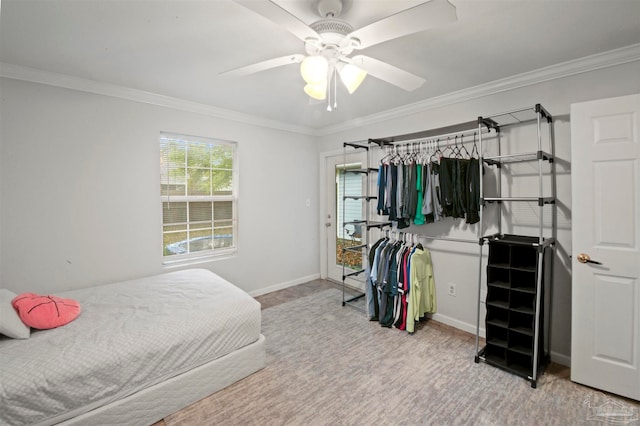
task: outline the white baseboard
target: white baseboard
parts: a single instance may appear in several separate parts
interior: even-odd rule
[[[441,314],[436,313],[431,316],[432,319],[439,322],[453,327],[470,333],[475,335],[476,331],[476,326]],[[552,351],[550,351],[550,355],[551,361],[566,366],[571,366],[571,360],[570,356]],[[484,338],[486,335],[485,329],[481,327],[479,331],[480,337]]]
[[[569,367],[571,366],[571,357],[567,355],[558,353],[553,351],[550,351],[550,355],[551,361],[556,363],[559,364]]]
[[[298,278],[297,279],[277,284],[249,292],[248,294],[253,297],[259,296],[279,290],[291,287],[311,281],[320,278],[320,274],[318,273],[307,276]]]
[[[453,327],[470,333],[474,335],[476,334],[476,326],[441,314],[435,313],[430,317],[434,320],[439,322]],[[485,338],[485,329],[481,327],[480,330],[480,337]]]

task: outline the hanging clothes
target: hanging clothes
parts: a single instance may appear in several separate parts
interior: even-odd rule
[[[454,193],[453,200],[454,201],[453,208],[453,218],[465,218],[466,212],[468,193],[468,189],[466,188],[467,180],[467,173],[469,164],[469,160],[456,158],[457,159],[453,159],[454,169],[454,182],[453,189]]]
[[[411,209],[412,201],[412,183],[414,171],[414,165],[410,163],[403,163],[398,165],[398,181],[402,180],[402,184],[398,184],[398,192],[402,194],[403,203],[398,209],[398,214],[396,218],[397,222],[397,228],[402,229],[410,226]]]
[[[423,166],[422,177],[422,185],[423,197],[422,201],[421,212],[424,217],[424,223],[431,223],[435,222],[433,211],[433,190],[431,184],[431,164],[426,162]]]
[[[391,179],[390,191],[388,195],[389,209],[389,220],[393,221],[397,220],[397,200],[396,195],[398,188],[398,166],[392,163],[389,166],[389,174]]]
[[[388,167],[381,163],[378,169],[378,177],[377,182],[378,190],[377,211],[378,215],[389,215],[388,210],[385,205],[387,185],[387,171]]]
[[[403,211],[404,205],[406,198],[406,191],[404,190],[405,178],[405,169],[403,163],[396,164],[397,182],[397,190],[395,195],[396,197],[396,213],[395,215],[396,219],[403,217]]]
[[[435,297],[435,283],[433,277],[433,271],[429,252],[420,245],[413,246],[401,241],[392,241],[386,237],[376,241],[369,252],[367,270],[367,288],[365,292],[367,303],[367,311],[370,320],[376,320],[384,327],[393,327],[411,332],[415,331],[415,321],[423,317],[427,313],[434,313],[436,308]]]
[[[430,166],[431,173],[430,176],[430,180],[432,195],[431,199],[433,205],[433,209],[432,209],[434,221],[440,221],[443,216],[443,212],[441,198],[440,171],[440,165],[437,163],[431,163]]]
[[[398,316],[399,316],[399,323],[395,326],[401,330],[406,330],[407,307],[410,290],[410,277],[408,271],[409,263],[409,259],[413,249],[412,247],[406,247],[401,258],[400,257],[399,261],[401,265],[403,294],[401,295],[400,306],[401,311]]]
[[[398,285],[397,278],[398,265],[396,259],[398,251],[402,248],[401,242],[397,242],[391,245],[386,254],[387,262],[387,271],[384,277],[382,285],[380,287],[381,312],[380,325],[386,327],[392,327],[394,320],[394,315],[395,299],[398,293],[397,288]],[[383,303],[385,308],[382,312],[382,307]]]
[[[415,216],[417,203],[417,194],[416,190],[417,186],[417,165],[412,158],[408,166],[409,168],[409,174],[408,172],[409,181],[407,187],[409,201],[407,206],[406,213],[404,217],[406,221],[408,227],[411,223],[411,222]]]
[[[480,193],[479,189],[481,176],[478,159],[472,156],[477,154],[476,148],[470,154],[461,142],[460,146],[456,140],[454,148],[444,150],[450,152],[447,158],[439,149],[435,152],[409,152],[409,147],[404,155],[389,154],[379,167],[378,184],[378,214],[387,216],[397,229],[403,229],[413,225],[420,225],[436,222],[447,217],[463,219],[470,224],[479,222],[480,200]]]
[[[466,223],[474,224],[480,221],[479,213],[480,209],[480,179],[481,179],[479,167],[479,160],[472,157],[469,161],[465,190],[468,191],[466,202]]]
[[[442,212],[443,216],[452,217],[454,210],[454,204],[455,170],[455,159],[444,157],[440,159],[440,167],[439,171]]]
[[[425,316],[428,313],[436,313],[435,284],[431,259],[430,252],[422,248],[416,248],[411,255],[409,272],[410,276],[411,290],[409,294],[407,312],[406,330],[410,333],[415,332],[415,323]]]
[[[375,255],[378,248],[382,243],[386,244],[387,239],[379,239],[370,249],[368,256],[368,262],[365,271],[366,282],[365,285],[365,298],[367,305],[367,309],[369,320],[373,321],[377,321],[379,317],[379,308],[377,295],[375,294],[377,290],[373,278],[372,268],[373,268],[375,260]]]
[[[421,225],[425,223],[426,219],[422,211],[423,207],[424,180],[423,179],[423,166],[420,164],[416,164],[416,207],[413,222],[417,225]]]

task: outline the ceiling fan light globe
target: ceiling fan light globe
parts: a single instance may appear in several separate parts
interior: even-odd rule
[[[347,89],[350,95],[351,94],[356,91],[367,75],[367,72],[363,70],[352,64],[346,64],[339,69],[339,73],[341,80]]]
[[[326,85],[328,66],[328,60],[322,56],[308,56],[301,62],[300,71],[305,82],[312,85],[316,85],[325,82]]]
[[[325,100],[326,98],[327,88],[326,79],[325,82],[316,85],[310,84],[306,84],[304,88],[305,93],[309,96],[315,99],[320,100]]]

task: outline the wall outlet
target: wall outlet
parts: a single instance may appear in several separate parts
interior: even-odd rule
[[[456,295],[456,284],[452,283],[449,283],[448,286],[448,295],[455,297]]]

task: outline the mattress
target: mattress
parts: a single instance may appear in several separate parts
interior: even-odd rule
[[[215,360],[145,389],[119,400],[60,423],[60,426],[98,425],[103,426],[148,426],[187,406],[208,396],[263,368],[266,364],[265,339],[261,334],[260,340]]]
[[[115,402],[227,355],[260,339],[261,316],[259,303],[243,291],[208,270],[194,269],[56,294],[80,301],[82,313],[76,320],[60,328],[33,332],[28,340],[0,339],[0,398],[2,402],[0,424],[55,424]]]

